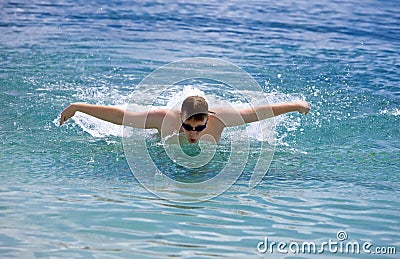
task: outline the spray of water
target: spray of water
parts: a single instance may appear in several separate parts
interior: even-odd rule
[[[130,105],[137,111],[144,111],[150,109],[179,109],[182,102],[186,97],[193,95],[198,95],[204,97],[210,105],[210,109],[217,107],[224,107],[228,101],[232,107],[239,108],[250,107],[246,101],[235,95],[231,89],[222,89],[223,85],[217,86],[225,92],[222,95],[217,92],[211,92],[207,91],[210,84],[197,85],[190,84],[181,86],[175,86],[158,99],[156,103],[151,107],[140,105],[140,101],[154,96],[150,93],[145,91],[135,91],[135,97],[139,103]],[[257,141],[265,141],[270,144],[274,144],[273,137],[277,128],[281,132],[275,141],[275,145],[280,146],[291,146],[284,140],[289,132],[297,130],[300,126],[300,122],[298,117],[287,115],[283,115],[272,118],[260,122],[256,122],[249,124],[245,127],[226,128],[224,136],[222,136],[222,140],[228,136],[241,137],[244,129],[250,137]],[[112,124],[82,113],[78,112],[72,119],[73,122],[72,127],[79,127],[85,132],[96,138],[105,138],[110,136],[119,137],[123,137],[123,126]],[[128,97],[122,93],[114,90],[108,90],[103,88],[92,88],[85,90],[79,90],[75,97],[79,100],[83,100],[93,104],[105,105],[114,102],[114,106],[121,108],[125,108],[126,104],[120,102],[127,102]],[[287,94],[276,91],[272,92],[266,93],[263,99],[258,100],[259,105],[302,100],[305,99],[300,95]],[[58,126],[59,118],[54,118],[53,124]],[[148,135],[154,135],[155,130],[148,130]],[[228,100],[223,98],[229,98]]]

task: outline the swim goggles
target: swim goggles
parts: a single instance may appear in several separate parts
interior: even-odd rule
[[[204,130],[206,128],[208,120],[207,120],[204,125],[200,125],[200,126],[193,127],[190,125],[183,122],[182,121],[182,126],[185,130],[190,131],[195,131],[199,132]]]

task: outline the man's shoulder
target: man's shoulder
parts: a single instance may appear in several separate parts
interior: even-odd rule
[[[217,131],[218,132],[222,131],[222,130],[225,126],[225,125],[222,119],[217,115],[219,114],[215,113],[209,115],[209,128],[212,128],[213,131]]]
[[[174,117],[179,116],[179,110],[175,109],[167,110],[169,109],[154,109],[149,111],[148,114],[155,117],[159,117],[163,118],[167,116],[170,117]]]
[[[176,109],[169,109],[171,110],[165,109],[162,109],[158,110],[154,110],[150,111],[151,116],[165,126],[167,125],[175,127],[177,123],[180,123],[180,111]]]

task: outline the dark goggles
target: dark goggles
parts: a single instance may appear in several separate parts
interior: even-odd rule
[[[204,125],[196,126],[198,127],[193,127],[190,125],[183,122],[182,121],[182,126],[185,130],[190,131],[196,131],[198,132],[203,131],[206,127],[208,121],[208,119]]]

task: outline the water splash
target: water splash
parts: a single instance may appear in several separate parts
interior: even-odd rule
[[[386,109],[380,111],[380,114],[391,115],[396,116],[400,116],[400,109],[398,108],[394,108],[390,110]]]
[[[143,111],[149,108],[154,109],[162,108],[173,109],[179,109],[182,102],[187,96],[198,95],[204,97],[209,104],[211,110],[216,107],[224,107],[228,104],[235,108],[245,108],[250,106],[248,102],[240,97],[231,89],[223,88],[223,94],[216,92],[208,92],[207,89],[210,85],[209,84],[199,85],[188,84],[188,85],[170,87],[163,95],[158,97],[153,107],[146,107],[138,103],[133,106],[137,111]],[[284,146],[291,146],[285,140],[289,132],[296,131],[300,126],[300,120],[297,116],[283,115],[275,117],[258,122],[251,123],[243,127],[227,128],[223,135],[228,135],[232,137],[248,136],[255,141],[263,141],[273,145]],[[97,138],[104,138],[110,136],[123,137],[123,126],[113,124],[79,112],[78,111],[72,119],[73,126],[77,126],[90,135]],[[127,101],[129,97],[114,89],[108,90],[104,88],[90,88],[92,89],[78,91],[77,97],[82,100],[93,103],[102,104],[112,102],[121,103],[121,101]],[[276,91],[272,92],[266,93],[263,98],[257,101],[258,105],[305,100],[302,95],[287,94]],[[145,91],[138,91],[133,94],[138,102],[144,98],[148,98],[152,94]],[[125,104],[114,105],[122,109],[127,108]],[[53,122],[57,126],[60,120],[56,118]],[[135,134],[141,131],[134,130],[129,134]],[[224,100],[227,96],[230,100]],[[277,129],[279,133],[276,139]],[[248,93],[251,97],[253,93]]]

